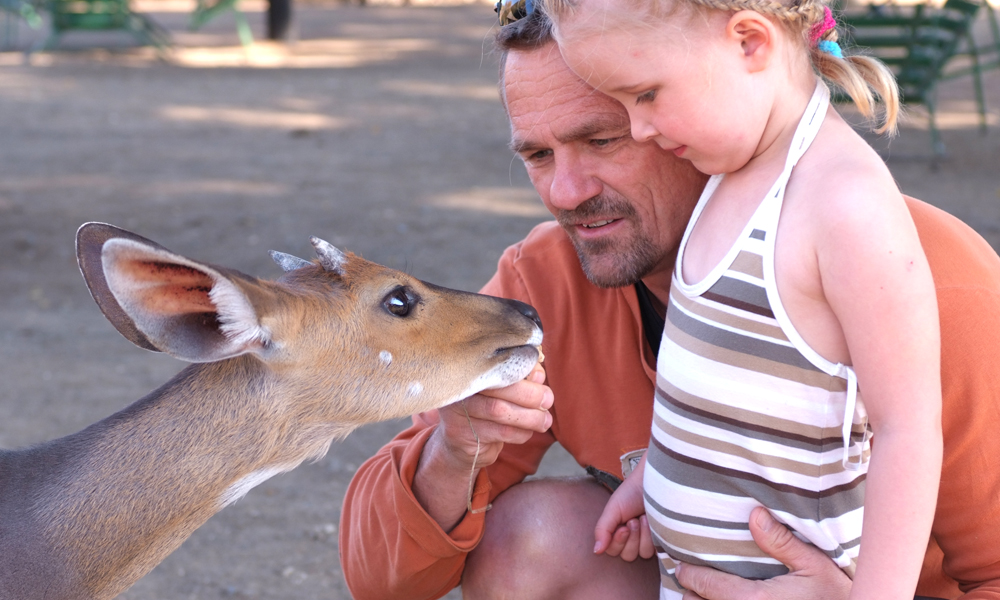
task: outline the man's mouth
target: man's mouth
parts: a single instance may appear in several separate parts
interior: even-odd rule
[[[606,219],[604,220],[597,221],[590,223],[584,223],[580,225],[583,227],[589,229],[594,229],[605,226],[614,222],[619,219]]]

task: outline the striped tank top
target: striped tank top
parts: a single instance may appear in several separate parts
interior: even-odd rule
[[[786,316],[776,289],[774,263],[775,236],[785,188],[793,167],[808,148],[822,124],[829,102],[829,89],[820,82],[796,130],[784,170],[723,261],[702,281],[691,286],[683,281],[681,266],[690,231],[723,176],[710,179],[683,237],[675,267],[659,357],[652,433],[643,483],[646,509],[661,567],[661,599],[680,598],[680,587],[674,577],[674,560],[717,568],[746,578],[763,579],[787,573],[785,566],[762,553],[753,542],[748,525],[750,511],[763,505],[802,538],[817,546],[852,576],[860,544],[870,432],[852,368],[823,359],[803,341]]]

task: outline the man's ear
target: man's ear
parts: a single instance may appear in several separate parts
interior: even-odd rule
[[[739,43],[743,51],[748,70],[752,73],[764,70],[770,63],[774,55],[777,29],[772,21],[760,13],[749,10],[743,10],[737,12],[730,17],[726,29],[727,35]]]

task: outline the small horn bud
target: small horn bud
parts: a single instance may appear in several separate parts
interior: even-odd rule
[[[269,254],[274,261],[281,267],[283,271],[287,272],[310,266],[314,264],[309,261],[286,253],[270,250]]]
[[[315,249],[321,264],[326,271],[332,272],[342,276],[346,274],[344,268],[347,258],[345,254],[334,246],[323,240],[316,237],[312,237],[311,242]]]

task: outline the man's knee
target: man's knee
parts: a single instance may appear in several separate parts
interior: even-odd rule
[[[650,574],[655,589],[657,578],[655,568],[650,571],[650,560],[629,564],[620,559],[593,555],[594,526],[609,497],[609,492],[591,478],[575,479],[546,479],[527,482],[512,487],[497,498],[491,511],[487,513],[484,539],[468,558],[463,578],[463,594],[465,598],[546,598],[579,597],[576,587],[597,577],[635,576],[635,572]]]

